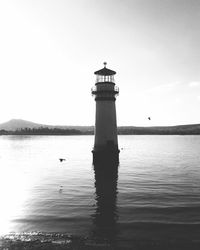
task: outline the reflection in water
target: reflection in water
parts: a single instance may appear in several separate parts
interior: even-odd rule
[[[99,165],[95,164],[94,167],[95,180],[96,196],[96,210],[94,216],[92,214],[94,227],[93,232],[93,237],[97,239],[106,239],[113,243],[116,238],[117,234],[117,219],[118,219],[116,202],[117,200],[117,191],[118,169],[118,165],[110,164]]]

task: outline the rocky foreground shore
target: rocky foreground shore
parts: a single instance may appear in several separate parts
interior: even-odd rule
[[[122,241],[118,240],[117,242],[111,242],[105,239],[92,238],[86,237],[78,237],[67,234],[32,232],[34,233],[20,233],[22,234],[11,233],[0,237],[0,250],[62,250],[66,249],[71,250],[133,250],[131,249],[138,250],[175,250],[195,250],[200,249],[200,240],[196,241],[180,240],[168,240],[168,239],[160,241],[150,240],[146,241],[142,240]]]

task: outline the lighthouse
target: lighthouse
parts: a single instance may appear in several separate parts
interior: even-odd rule
[[[117,132],[116,107],[115,105],[116,97],[119,93],[119,89],[115,84],[114,76],[116,73],[115,71],[111,70],[106,67],[107,63],[104,63],[104,68],[101,69],[93,73],[96,75],[96,81],[95,85],[92,89],[92,94],[95,98],[96,104],[95,131],[95,135],[93,153],[93,163],[104,162],[114,162],[119,163],[119,154]]]

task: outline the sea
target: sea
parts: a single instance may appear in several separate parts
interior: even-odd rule
[[[94,166],[92,162],[92,150],[95,136],[33,136],[12,135],[0,137],[0,249],[6,250],[15,249],[130,249],[200,249],[200,135],[119,135],[120,161],[118,165],[102,165]]]

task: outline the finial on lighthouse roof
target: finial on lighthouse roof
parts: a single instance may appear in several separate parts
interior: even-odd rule
[[[102,63],[104,64],[104,68],[95,72],[94,73],[94,74],[99,75],[109,76],[110,75],[115,75],[116,73],[116,72],[107,68],[106,69],[107,62]]]

